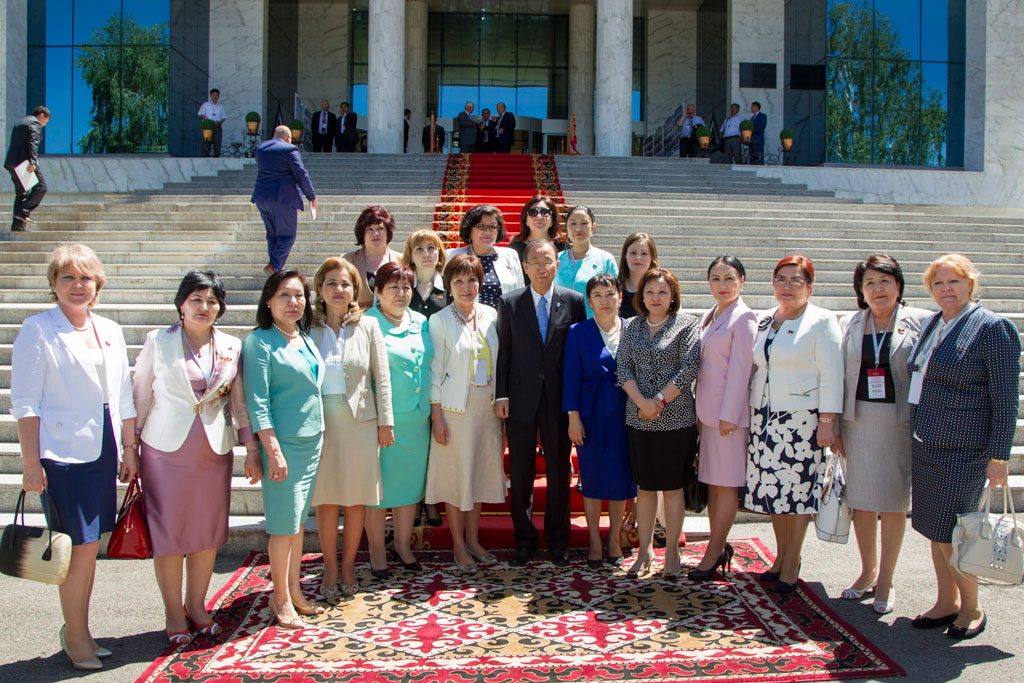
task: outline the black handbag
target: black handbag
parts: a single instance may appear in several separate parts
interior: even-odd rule
[[[702,513],[707,506],[708,496],[708,485],[699,481],[698,472],[700,434],[694,442],[694,447],[691,453],[686,454],[686,476],[684,486],[684,500],[686,510],[695,513]]]
[[[53,531],[52,526],[44,527],[27,526],[24,519],[25,491],[22,491],[16,504],[13,523],[6,526],[0,539],[0,573],[10,576],[55,585],[62,584],[67,575],[72,549],[72,539],[66,534]],[[52,514],[59,515],[55,507],[46,496],[43,500],[48,504]],[[55,518],[59,527],[59,516]]]

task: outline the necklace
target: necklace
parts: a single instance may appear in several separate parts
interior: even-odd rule
[[[460,322],[463,326],[469,326],[470,322],[475,322],[475,307],[469,316],[463,315],[457,304],[453,304],[452,309],[456,317]]]
[[[400,327],[403,323],[405,319],[405,314],[404,312],[399,316],[397,320],[393,317],[386,313],[380,305],[378,305],[377,308],[385,318],[397,327]]]
[[[272,324],[284,337],[290,341],[298,336],[300,332],[297,327],[293,332],[289,333],[282,329],[276,322]]]
[[[651,323],[649,319],[646,320],[648,327],[653,329],[659,327],[669,320],[667,316],[666,318],[661,321],[657,323]]]
[[[200,358],[200,352],[208,346],[212,340],[212,334],[210,338],[200,346],[198,351],[194,345],[193,345],[187,333],[182,329],[182,335],[189,350],[196,359]]]
[[[87,331],[90,327],[90,322],[88,322],[82,327],[78,327],[73,324],[72,325],[72,326],[75,331],[82,332]]]

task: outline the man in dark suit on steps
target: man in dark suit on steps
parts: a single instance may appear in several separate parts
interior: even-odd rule
[[[510,459],[510,506],[514,529],[516,564],[527,564],[539,545],[539,534],[532,521],[533,493],[536,465],[538,431],[544,453],[547,484],[544,530],[553,563],[566,566],[570,531],[570,448],[567,415],[561,411],[564,342],[570,325],[584,320],[586,315],[583,297],[574,291],[553,285],[557,269],[557,251],[551,242],[542,239],[529,245],[523,257],[524,270],[529,278],[530,286],[503,295],[498,304],[498,347],[495,412],[505,423]]]
[[[12,130],[10,142],[3,166],[8,170],[14,184],[15,194],[11,231],[26,231],[26,223],[34,222],[29,218],[30,214],[41,202],[48,189],[42,173],[38,166],[38,150],[41,140],[42,128],[46,126],[51,117],[50,110],[42,105],[33,108],[32,114],[19,120]],[[26,170],[30,173],[35,172],[38,182],[28,190],[24,188],[14,169],[25,161],[29,162]]]
[[[514,143],[515,137],[516,120],[514,114],[506,110],[506,106],[504,102],[500,102],[496,104],[497,118],[495,124],[497,136],[495,143],[495,151],[499,153],[510,153],[512,147]]]
[[[337,119],[337,133],[336,148],[337,152],[352,153],[356,152],[356,145],[358,141],[357,118],[357,114],[350,111],[350,105],[347,101],[340,104],[340,113]]]
[[[331,152],[333,147],[333,143],[337,130],[337,117],[329,111],[329,101],[324,98],[321,102],[321,110],[313,114],[311,121],[313,152]]]

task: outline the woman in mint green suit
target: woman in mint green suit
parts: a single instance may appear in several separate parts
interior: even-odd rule
[[[391,398],[394,417],[394,444],[380,451],[383,497],[377,506],[367,508],[366,527],[371,556],[384,554],[384,532],[386,509],[394,510],[395,550],[402,567],[414,572],[421,568],[411,550],[410,543],[419,502],[424,497],[427,461],[430,443],[429,398],[431,382],[430,366],[433,356],[433,348],[429,336],[426,317],[408,308],[411,302],[415,278],[413,271],[401,262],[391,262],[381,266],[375,276],[375,296],[377,305],[366,311],[366,315],[377,319],[387,348],[391,383]]]
[[[317,614],[318,608],[303,597],[300,584],[300,566],[302,554],[303,523],[308,516],[320,455],[324,425],[320,387],[323,377],[321,357],[315,344],[306,334],[312,319],[308,285],[298,271],[279,271],[269,277],[262,291],[256,315],[258,325],[245,340],[243,348],[243,382],[252,429],[259,436],[262,471],[262,490],[274,594],[270,603],[271,612],[283,628],[299,629],[305,626],[298,614]]]

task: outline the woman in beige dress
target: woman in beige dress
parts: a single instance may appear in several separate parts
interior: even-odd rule
[[[484,275],[481,261],[471,254],[458,254],[448,263],[444,272],[445,288],[453,294],[454,303],[429,318],[429,331],[434,353],[431,369],[431,422],[433,439],[429,455],[425,499],[428,504],[444,502],[451,531],[456,567],[465,572],[475,571],[478,563],[493,563],[496,559],[480,545],[478,534],[483,503],[502,503],[505,499],[500,422],[493,411],[496,363],[498,352],[497,315],[494,309],[479,302],[478,297]]]
[[[341,594],[351,595],[358,589],[355,560],[364,530],[365,506],[378,504],[382,497],[380,448],[394,444],[389,365],[384,339],[377,319],[363,315],[358,303],[360,284],[359,271],[347,261],[332,256],[320,266],[314,277],[316,324],[310,332],[324,360],[325,375],[322,388],[325,427],[324,442],[312,503],[317,509],[317,524],[324,565],[321,595],[330,602]],[[337,551],[339,510],[345,508],[340,592],[338,588],[338,564]],[[371,573],[380,579],[387,576],[387,567],[375,568],[371,564]]]

